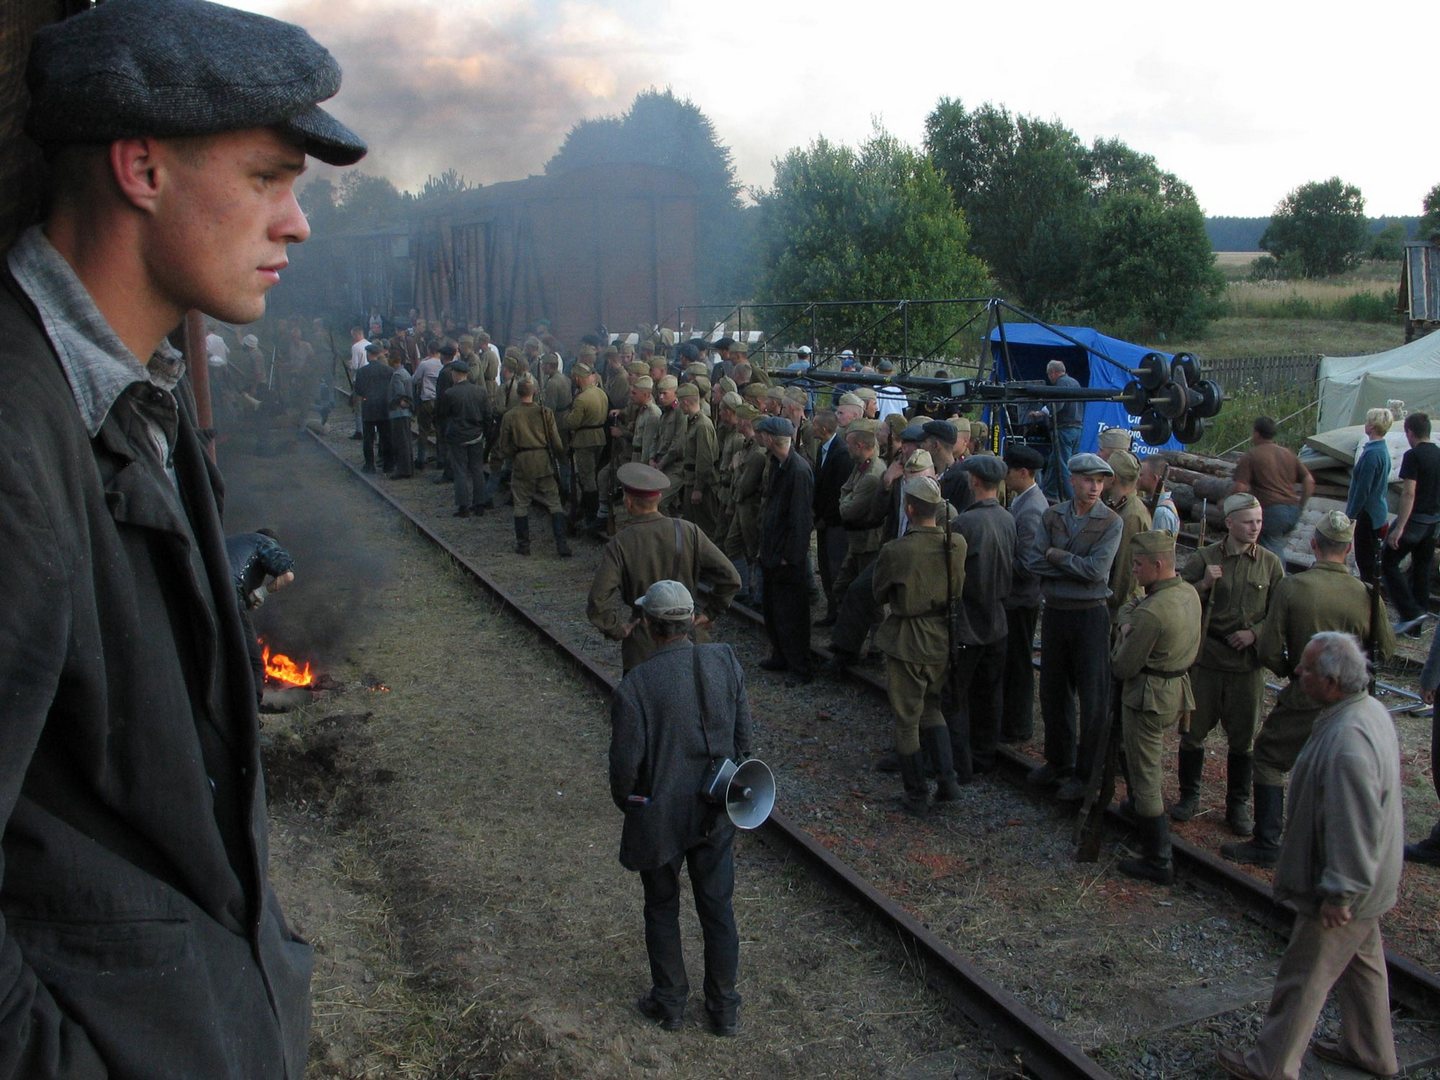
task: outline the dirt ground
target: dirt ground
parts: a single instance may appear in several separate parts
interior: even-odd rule
[[[268,460],[225,452],[230,528],[274,526],[296,555],[299,581],[263,608],[260,630],[279,649],[311,660],[341,687],[300,709],[265,719],[272,812],[272,875],[289,917],[318,950],[311,1075],[319,1077],[830,1076],[979,1076],[1006,1069],[1006,1060],[934,1001],[894,943],[811,884],[807,874],[746,836],[738,846],[737,920],[742,933],[742,1033],[736,1040],[715,1040],[700,1025],[698,995],[686,1030],[669,1035],[640,1019],[632,1003],[648,987],[638,879],[618,865],[619,818],[606,789],[607,704],[531,634],[521,631],[391,513],[310,447],[301,445]],[[693,988],[700,986],[698,925],[685,915]]]

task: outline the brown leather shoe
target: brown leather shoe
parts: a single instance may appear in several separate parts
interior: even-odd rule
[[[1251,1070],[1247,1063],[1243,1052],[1227,1047],[1220,1047],[1217,1051],[1217,1061],[1219,1065],[1227,1074],[1240,1080],[1267,1080],[1264,1076]]]
[[[1311,1052],[1320,1059],[1382,1078],[1382,1080],[1399,1075],[1395,1072],[1381,1073],[1367,1067],[1349,1055],[1337,1040],[1316,1039],[1310,1046]]]

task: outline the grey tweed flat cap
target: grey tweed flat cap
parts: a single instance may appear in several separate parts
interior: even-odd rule
[[[296,138],[310,155],[332,165],[353,165],[368,149],[361,138],[317,106],[338,92],[342,72],[331,54],[298,25],[200,0],[108,0],[94,8],[36,32],[26,73],[31,102],[24,129],[41,147],[100,143],[135,136],[186,137],[265,127],[277,129]]]

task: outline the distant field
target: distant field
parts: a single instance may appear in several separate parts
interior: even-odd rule
[[[1249,272],[1252,262],[1265,253],[1258,251],[1254,252],[1215,252],[1215,266],[1222,271],[1228,280],[1242,278]]]
[[[1271,356],[1316,354],[1339,356],[1355,355],[1386,350],[1403,344],[1403,331],[1399,325],[1332,320],[1247,317],[1224,317],[1212,323],[1203,338],[1149,342],[1167,352],[1188,351],[1203,357]]]

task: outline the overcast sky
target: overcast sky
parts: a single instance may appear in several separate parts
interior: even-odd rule
[[[1440,154],[1435,147],[1426,38],[1436,25],[1433,5],[1409,0],[1372,7],[1223,2],[1195,6],[1124,0],[1087,5],[1046,0],[988,7],[937,0],[844,0],[800,5],[789,0],[727,0],[723,3],[647,0],[233,0],[238,6],[299,22],[338,56],[346,81],[330,108],[371,142],[371,156],[359,167],[412,189],[452,165],[471,181],[489,183],[537,173],[577,121],[625,111],[639,90],[667,87],[699,106],[731,149],[742,185],[768,187],[776,158],[821,136],[851,145],[865,138],[874,123],[919,146],[925,117],[942,95],[1060,121],[1086,141],[1116,136],[1190,183],[1208,215],[1264,216],[1298,184],[1335,175],[1361,188],[1369,215],[1419,215],[1422,196],[1440,180]]]

